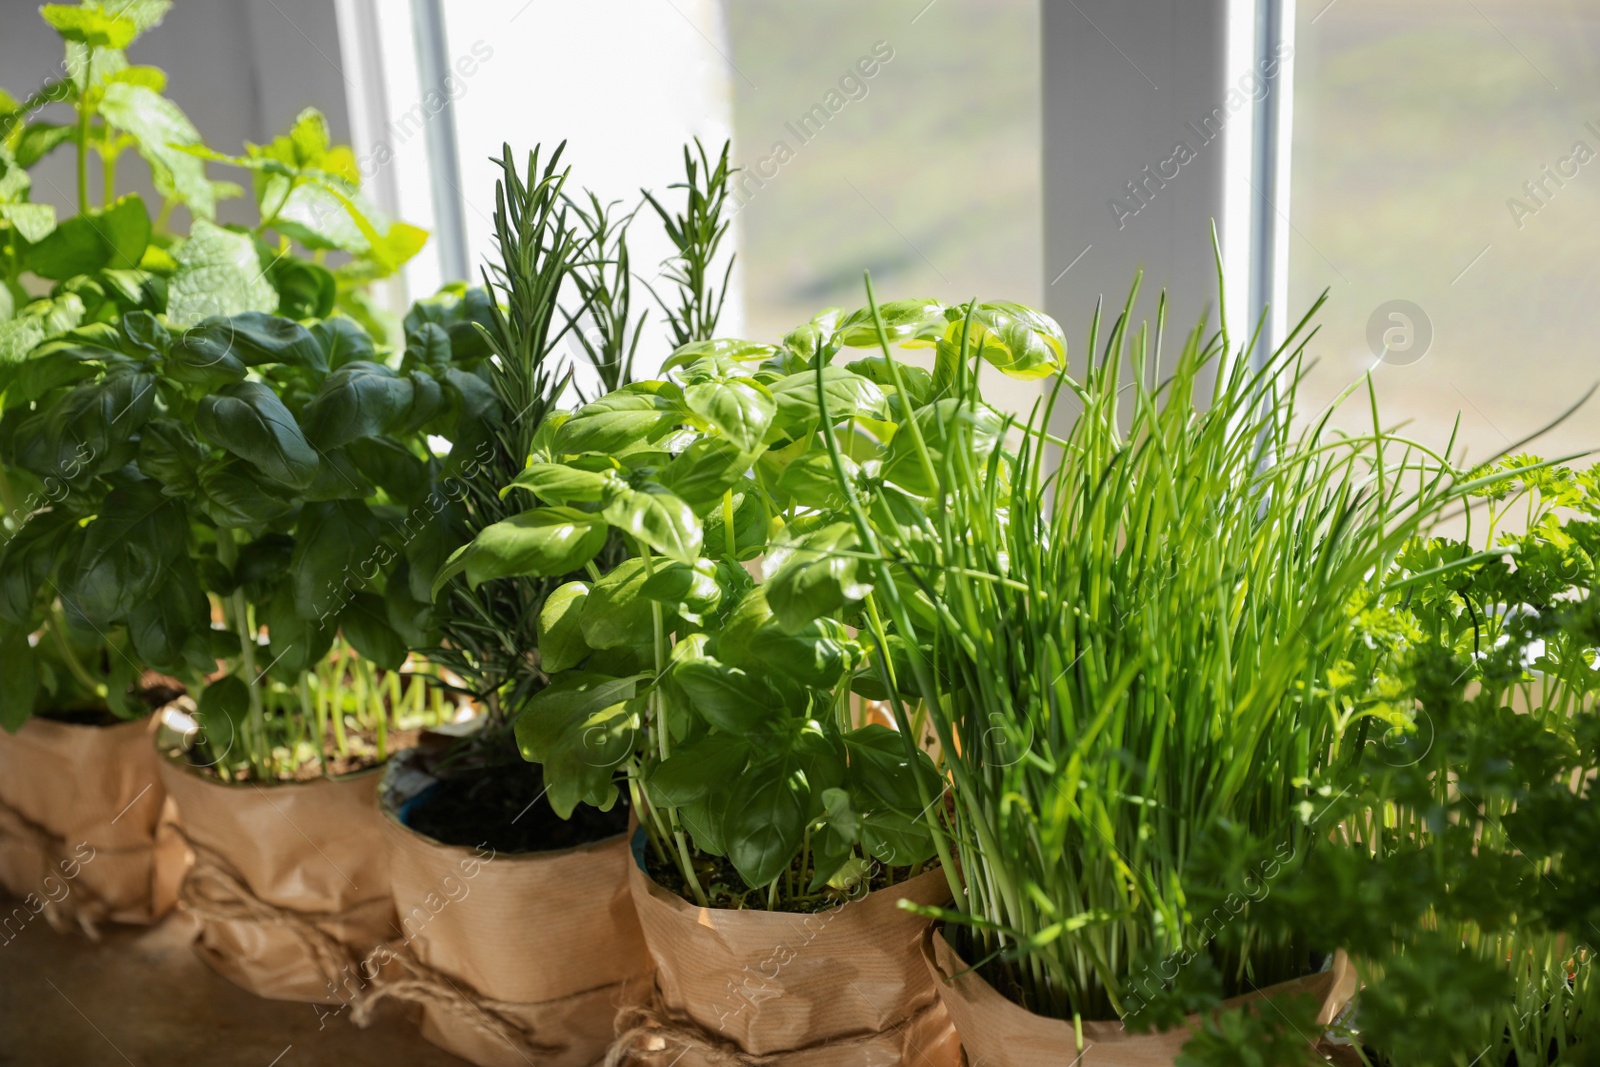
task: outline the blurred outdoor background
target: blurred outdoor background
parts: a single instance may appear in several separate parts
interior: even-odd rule
[[[1389,300],[1409,300],[1431,321],[1432,347],[1376,366],[1375,377],[1386,423],[1412,419],[1418,438],[1442,446],[1459,411],[1462,443],[1473,460],[1487,458],[1550,422],[1600,379],[1600,355],[1591,321],[1600,271],[1600,5],[1574,0],[1308,0],[1297,7],[1289,264],[1291,319],[1326,287],[1330,297],[1311,351],[1322,360],[1310,381],[1310,396],[1324,402],[1376,363],[1367,335],[1370,316]],[[1547,456],[1600,447],[1600,408],[1594,402],[1529,449]],[[1352,405],[1340,422],[1356,426],[1365,412]]]

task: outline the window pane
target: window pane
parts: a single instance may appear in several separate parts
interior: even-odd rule
[[[1038,0],[918,0],[871,5],[855,0],[741,0],[726,6],[734,62],[735,153],[744,173],[738,191],[747,334],[773,340],[831,304],[851,309],[865,304],[861,272],[870,267],[878,298],[1006,299],[1037,306],[1042,302],[1039,22]],[[984,383],[1007,404],[1030,403],[1038,386]]]
[[[1322,363],[1313,373],[1309,393],[1323,402],[1374,364],[1387,336],[1393,350],[1374,371],[1385,421],[1415,420],[1414,435],[1442,445],[1459,410],[1468,457],[1486,459],[1556,417],[1600,376],[1590,305],[1600,271],[1595,253],[1600,221],[1600,11],[1592,4],[1546,0],[1335,0],[1311,0],[1298,8],[1292,172],[1290,319],[1327,286],[1332,290],[1321,333],[1310,348]],[[1600,445],[1600,408],[1592,405],[1529,448],[1548,456]],[[1355,424],[1364,402],[1347,410],[1341,422]]]

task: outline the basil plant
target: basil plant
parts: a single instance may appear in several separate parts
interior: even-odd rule
[[[381,351],[360,324],[345,316],[300,322],[254,312],[209,320],[180,333],[151,311],[129,311],[118,323],[83,326],[41,346],[11,370],[0,440],[7,465],[64,482],[62,498],[35,512],[0,552],[0,616],[22,621],[55,603],[84,629],[116,635],[109,700],[126,690],[135,663],[200,684],[199,713],[208,739],[227,748],[226,760],[266,777],[284,740],[316,719],[318,756],[329,724],[343,745],[342,708],[314,698],[312,677],[339,637],[369,667],[395,671],[427,638],[432,606],[414,594],[404,548],[445,506],[430,493],[443,463],[426,448],[428,433],[451,434],[480,416],[488,390],[478,372],[483,347],[457,349],[437,304],[418,306],[404,352]],[[213,627],[213,598],[226,627]],[[352,681],[344,670],[330,684]]]
[[[848,504],[852,497],[873,522],[922,527],[930,521],[927,453],[963,449],[986,455],[1004,426],[998,412],[953,399],[962,340],[1006,374],[1037,378],[1061,369],[1066,348],[1058,326],[1037,312],[1008,303],[953,307],[916,299],[894,303],[848,315],[828,310],[774,346],[734,339],[686,344],[670,357],[662,379],[631,384],[543,424],[526,469],[502,492],[526,495],[531,508],[483,530],[439,575],[440,583],[463,571],[473,585],[510,575],[574,576],[550,595],[539,617],[539,657],[550,684],[527,702],[515,726],[523,757],[542,765],[551,804],[564,817],[582,803],[608,809],[619,798],[617,775],[624,775],[661,870],[673,871],[700,904],[763,890],[767,906],[805,907],[859,881],[875,865],[915,868],[936,855],[931,808],[943,795],[942,779],[913,731],[866,723],[859,698],[887,695],[901,638],[885,632]],[[890,358],[891,343],[936,348],[933,373]],[[749,890],[717,882],[718,858],[725,859]],[[619,541],[621,562],[602,572],[594,560]],[[847,358],[848,350],[882,345],[882,354]],[[900,432],[913,419],[921,435]]]

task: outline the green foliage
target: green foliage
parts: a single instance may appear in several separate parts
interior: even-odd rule
[[[528,464],[502,489],[503,498],[534,506],[487,527],[440,573],[442,583],[463,572],[471,584],[512,575],[563,582],[540,615],[539,638],[551,686],[526,701],[517,724],[524,755],[540,763],[558,814],[606,796],[603,786],[621,772],[647,804],[641,809],[659,857],[676,863],[689,893],[701,901],[743,899],[744,891],[702,884],[692,853],[726,857],[748,888],[764,890],[769,905],[802,906],[873,860],[893,868],[915,868],[935,856],[927,812],[941,791],[931,758],[903,734],[861,723],[851,692],[878,644],[850,628],[867,629],[875,590],[844,501],[858,495],[886,517],[905,507],[925,522],[933,515],[921,472],[891,467],[903,432],[896,413],[922,425],[944,455],[997,441],[999,415],[986,435],[965,432],[946,395],[955,379],[922,379],[920,395],[890,395],[872,375],[883,365],[862,361],[867,374],[828,364],[839,349],[862,341],[856,316],[830,313],[775,346],[744,341],[691,339],[669,358],[667,378],[625,385],[550,423],[534,442]],[[959,337],[966,311],[915,300],[913,343]],[[850,433],[856,442],[847,494],[835,480],[821,428]],[[1045,340],[1060,335],[1053,323],[1029,311]],[[759,580],[742,563],[764,559]],[[608,546],[620,547],[626,558],[606,562]],[[587,569],[590,581],[565,580]]]

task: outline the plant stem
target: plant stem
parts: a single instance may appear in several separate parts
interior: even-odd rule
[[[77,108],[78,114],[78,130],[76,167],[78,200],[80,213],[87,213],[90,209],[88,186],[88,164],[89,138],[91,126],[92,108],[80,97]],[[92,66],[94,51],[93,47],[85,47],[85,64],[83,85],[87,87],[92,85]]]
[[[315,745],[319,762],[323,776],[327,778],[328,768],[326,745],[326,735],[327,725],[325,712],[321,701],[313,698],[310,687],[312,676],[309,671],[302,671],[299,678],[298,685],[303,717],[313,722],[315,730]]]
[[[75,679],[92,694],[104,698],[107,694],[107,687],[95,679],[87,670],[67,640],[65,634],[67,623],[59,602],[52,602],[51,609],[46,625],[66,666]]]

